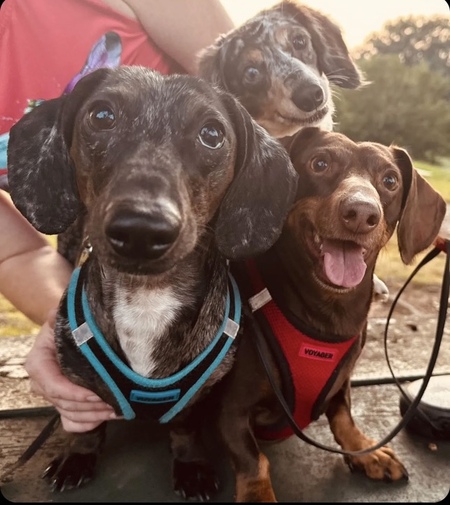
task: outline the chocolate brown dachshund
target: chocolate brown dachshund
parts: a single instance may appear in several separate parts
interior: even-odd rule
[[[285,143],[299,177],[296,200],[289,214],[280,238],[270,250],[238,270],[250,287],[247,294],[255,317],[265,335],[265,351],[268,355],[269,365],[299,426],[303,428],[325,412],[335,439],[344,451],[361,451],[376,444],[355,425],[350,410],[350,375],[365,342],[367,317],[372,298],[372,278],[378,254],[397,228],[398,246],[403,263],[409,264],[415,256],[433,243],[444,217],[446,206],[444,200],[414,168],[405,150],[369,142],[355,143],[341,134],[328,132],[313,127],[303,129]],[[220,429],[236,475],[236,501],[256,502],[275,501],[268,461],[258,446],[258,439],[277,440],[289,436],[292,432],[271,387],[256,348],[251,325],[245,322],[245,331],[232,372],[225,380],[220,415]],[[350,468],[362,470],[371,479],[399,480],[408,476],[405,468],[390,447],[384,447],[361,456],[345,456]]]

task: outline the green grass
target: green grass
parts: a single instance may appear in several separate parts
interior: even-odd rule
[[[450,203],[450,158],[443,158],[439,160],[439,165],[434,165],[429,163],[418,161],[414,163],[416,167],[424,172],[426,178],[435,189],[440,192],[440,193],[446,201]]]
[[[396,237],[395,235],[381,252],[377,264],[376,273],[386,284],[397,284],[405,280],[429,250],[429,249],[418,255],[412,264],[407,266],[402,263],[398,250]],[[439,165],[435,165],[419,161],[413,163],[419,169],[426,179],[443,197],[446,202],[450,204],[450,158],[446,158],[439,161]],[[444,255],[441,254],[420,271],[414,279],[414,283],[430,284],[441,283],[445,259]]]
[[[35,335],[39,330],[39,326],[35,324],[20,312],[16,310],[12,304],[0,294],[0,337],[11,337],[25,335]]]
[[[380,278],[389,286],[402,284],[408,277],[421,260],[431,248],[418,255],[414,260],[411,265],[404,265],[399,255],[396,236],[393,236],[388,244],[380,253],[375,271]],[[418,284],[441,284],[445,260],[445,255],[441,253],[438,257],[434,259],[419,271],[419,272],[414,278],[413,283]]]

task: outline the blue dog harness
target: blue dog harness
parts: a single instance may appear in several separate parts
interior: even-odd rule
[[[87,298],[82,277],[83,266],[74,270],[68,289],[67,302],[69,324],[74,341],[82,353],[113,394],[119,405],[125,419],[129,420],[138,417],[150,417],[156,419],[161,423],[167,423],[180,412],[205,383],[222,361],[233,343],[238,332],[241,314],[241,301],[239,291],[235,281],[230,272],[224,319],[214,339],[189,365],[169,377],[158,379],[147,378],[135,372],[120,359],[107,342],[93,318]],[[234,313],[230,319],[230,312]]]

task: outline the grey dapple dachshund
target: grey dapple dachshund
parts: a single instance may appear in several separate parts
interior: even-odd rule
[[[49,234],[61,233],[81,216],[92,250],[81,269],[77,269],[60,306],[54,335],[63,371],[71,380],[96,392],[126,418],[141,416],[171,425],[170,433],[175,491],[186,497],[208,498],[216,488],[216,477],[198,442],[202,420],[208,412],[208,401],[214,401],[214,388],[233,365],[239,329],[239,298],[228,272],[227,258],[238,259],[260,254],[276,241],[296,192],[297,175],[284,148],[255,123],[233,96],[217,89],[200,78],[180,75],[164,76],[142,67],[121,67],[117,69],[99,69],[81,80],[71,94],[44,103],[21,119],[13,128],[8,149],[10,194],[17,207],[39,231]],[[105,430],[105,425],[89,433],[68,435],[67,448],[50,465],[45,476],[56,491],[75,487],[92,478]]]
[[[240,26],[217,39],[215,43],[199,53],[199,75],[235,95],[256,121],[275,137],[291,136],[305,126],[316,126],[328,130],[332,130],[334,109],[331,85],[352,89],[358,88],[361,84],[361,75],[350,55],[338,25],[324,14],[297,1],[283,1],[268,9],[261,11]]]

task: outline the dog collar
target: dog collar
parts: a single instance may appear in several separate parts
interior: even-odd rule
[[[241,315],[241,300],[238,288],[233,276],[229,273],[228,287],[224,319],[213,340],[189,365],[169,377],[157,379],[147,378],[135,372],[120,359],[107,342],[97,325],[92,315],[87,298],[82,277],[85,263],[82,267],[76,268],[72,275],[67,294],[68,319],[73,339],[81,352],[111,391],[119,405],[125,419],[129,420],[138,417],[153,417],[161,423],[167,423],[181,411],[205,383],[222,361],[233,343],[238,332]],[[231,311],[233,317],[229,317]]]

